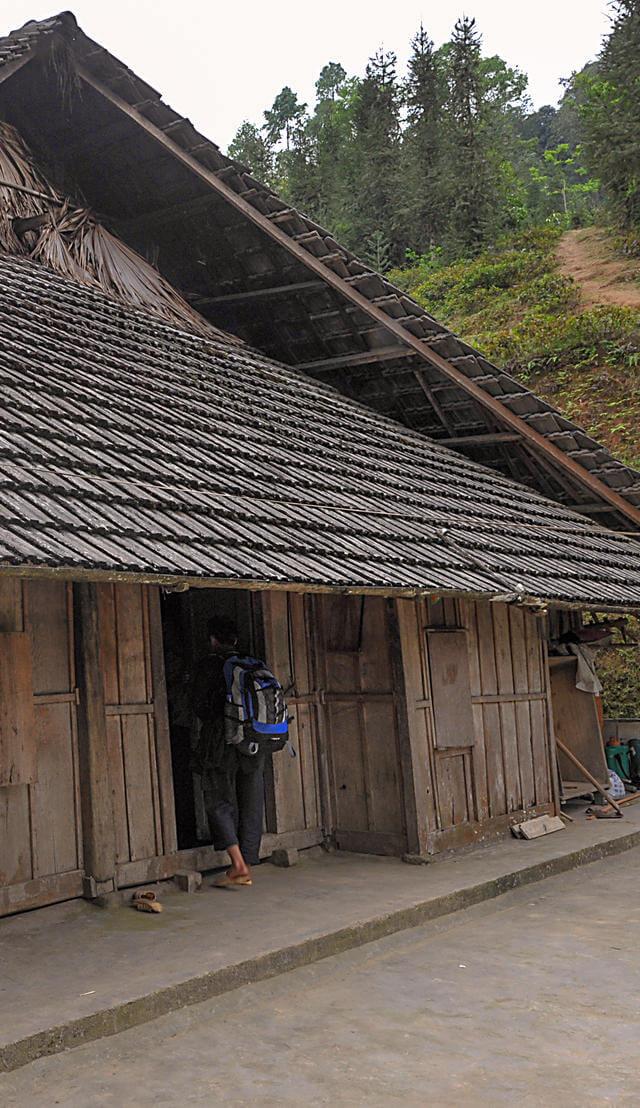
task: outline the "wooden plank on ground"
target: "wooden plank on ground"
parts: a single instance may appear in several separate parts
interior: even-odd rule
[[[565,825],[560,817],[553,815],[541,816],[518,823],[512,825],[512,833],[517,837],[530,840],[558,831],[565,829]]]

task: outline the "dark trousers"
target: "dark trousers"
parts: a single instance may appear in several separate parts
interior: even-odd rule
[[[207,815],[216,849],[223,849],[238,844],[245,860],[250,865],[258,864],[263,822],[264,796],[264,755],[260,753],[254,756],[244,755],[229,746],[225,765],[208,774],[204,783],[204,798]]]

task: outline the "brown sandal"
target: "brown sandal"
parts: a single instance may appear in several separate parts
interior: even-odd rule
[[[138,891],[133,894],[131,903],[134,908],[140,911],[155,913],[163,912],[162,905],[157,901],[156,894],[152,891]]]
[[[223,877],[216,879],[213,883],[213,887],[222,888],[229,888],[246,887],[252,885],[252,879],[247,876],[232,876],[226,873]]]

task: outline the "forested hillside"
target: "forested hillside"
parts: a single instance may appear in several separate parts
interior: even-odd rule
[[[380,51],[370,58],[364,76],[349,76],[339,62],[328,62],[317,79],[315,105],[301,104],[294,90],[285,86],[265,113],[262,124],[243,122],[228,151],[271,184],[278,192],[330,230],[361,257],[383,270],[403,262],[408,254],[448,261],[481,248],[501,234],[551,219],[567,222],[589,220],[597,203],[598,183],[583,165],[579,109],[586,80],[595,68],[588,64],[580,77],[569,77],[560,105],[533,111],[527,95],[527,76],[498,57],[483,57],[481,36],[473,18],[456,22],[450,41],[436,49],[423,26],[414,35],[406,74],[399,74],[394,53]]]

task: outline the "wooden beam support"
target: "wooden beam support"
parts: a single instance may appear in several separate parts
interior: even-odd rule
[[[437,369],[518,434],[542,455],[569,473],[597,496],[606,501],[640,528],[640,509],[633,506],[618,493],[578,463],[471,379],[375,305],[323,262],[321,258],[316,258],[295,241],[274,221],[247,202],[207,168],[86,69],[80,63],[77,67],[78,76],[95,91],[131,120],[198,177],[205,182],[234,209],[243,213],[248,220],[300,261],[307,268],[364,313],[375,320],[401,344],[411,347],[427,363]]]
[[[79,693],[78,718],[78,741],[84,853],[84,871],[87,878],[101,884],[115,881],[116,843],[109,770],[103,675],[100,642],[97,585],[89,582],[76,582],[73,589],[74,601],[77,678]]]
[[[295,368],[307,372],[311,372],[366,364],[410,356],[414,356],[415,352],[411,348],[395,346],[387,346],[354,354],[338,356],[322,360],[296,364]]]
[[[149,630],[150,656],[153,690],[156,753],[162,830],[163,853],[168,854],[178,850],[169,721],[164,655],[160,592],[158,587],[149,586],[147,590],[149,610]]]
[[[501,432],[497,433],[477,434],[472,435],[438,439],[433,440],[439,444],[450,447],[472,445],[481,446],[491,444],[510,442],[521,441],[522,435],[511,432]]]
[[[326,282],[318,280],[310,280],[287,285],[283,285],[214,297],[202,296],[193,297],[190,301],[194,306],[203,307],[232,306],[236,304],[249,303],[254,301],[326,287]]]

